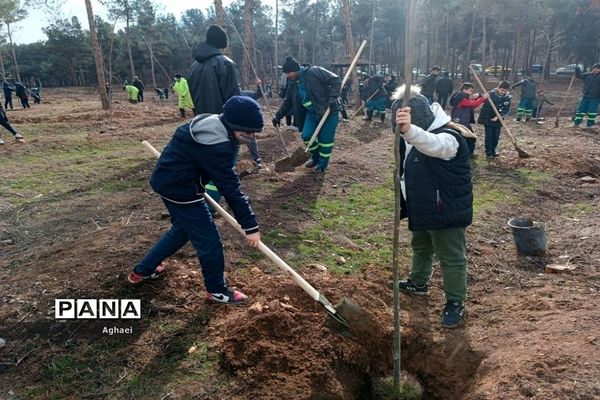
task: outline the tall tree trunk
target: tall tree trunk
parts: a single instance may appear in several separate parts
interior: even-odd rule
[[[279,92],[280,77],[278,65],[279,67],[278,41],[278,21],[279,13],[278,0],[275,0],[275,30],[274,47],[275,69],[275,81],[276,93],[280,93]],[[216,0],[214,1],[220,1]],[[333,48],[333,43],[332,46]]]
[[[7,28],[7,32],[12,53],[13,62],[16,76],[18,81],[21,81],[19,67],[16,55],[15,48],[12,38],[12,35],[9,23],[6,23]]]
[[[245,45],[248,52],[248,57],[244,58],[243,59],[242,75],[243,85],[249,85],[250,79],[250,59],[249,61],[250,54],[254,54],[253,48],[252,31],[252,15],[254,7],[254,0],[245,0],[243,14],[244,38]]]
[[[223,7],[222,0],[214,0],[215,12],[217,20],[217,24],[221,27],[227,32],[228,32],[228,26],[226,20],[226,16],[225,11]],[[228,56],[231,56],[231,47],[229,46],[224,50],[224,54]]]
[[[534,64],[536,52],[536,45],[538,33],[536,28],[535,30],[534,28],[532,36],[532,41],[531,45],[529,58],[527,66],[528,69],[531,73],[531,66]]]
[[[6,74],[4,65],[3,58],[1,54],[1,48],[0,51],[0,70],[2,74],[2,78],[5,79],[6,79]]]
[[[375,18],[376,6],[376,0],[373,0],[373,7],[371,25],[370,37],[369,48],[369,65],[368,67],[369,75],[372,75],[373,73],[371,70],[372,56],[374,43],[373,45],[374,22]]]
[[[450,48],[449,44],[450,32],[450,26],[449,21],[450,15],[450,11],[449,6],[446,13],[446,29],[445,58],[445,62],[447,66],[450,62]],[[454,75],[454,70],[453,73]]]
[[[463,80],[468,80],[470,76],[470,71],[469,66],[470,64],[472,51],[475,21],[476,14],[474,9],[472,15],[471,25],[468,43],[467,50],[465,57],[463,61]]]
[[[485,82],[485,74],[486,58],[487,36],[487,28],[486,24],[487,18],[487,10],[483,10],[482,15],[482,33],[481,56],[481,60],[482,68],[481,77],[484,82]]]
[[[98,83],[98,87],[102,104],[102,108],[107,111],[110,107],[110,102],[106,90],[105,91],[106,86],[103,57],[98,40],[96,27],[91,2],[91,0],[85,0],[88,19],[91,43],[94,54]]]
[[[518,78],[517,64],[519,55],[519,49],[520,51],[519,45],[521,38],[521,24],[517,22],[514,39],[513,59],[512,66],[512,78],[515,82]]]
[[[551,56],[554,49],[552,41],[555,37],[556,21],[553,17],[552,19],[550,29],[548,37],[548,46],[546,56],[544,61],[543,70],[543,79],[549,79],[550,75],[550,70]]]
[[[131,46],[130,33],[130,13],[128,8],[126,11],[126,23],[125,36],[127,45],[129,61],[130,65],[131,76],[132,80],[135,75],[136,75],[134,66]],[[129,7],[128,4],[127,7]]]
[[[343,15],[345,31],[345,43],[346,57],[350,60],[354,52],[354,48],[352,32],[351,25],[349,0],[343,0]],[[360,97],[358,87],[358,76],[355,69],[353,69],[352,74],[352,79],[354,90],[354,104],[359,107],[360,104]]]
[[[155,69],[154,56],[151,42],[149,42],[148,45],[150,56],[151,67],[151,71],[153,86],[155,88],[157,88],[157,86],[155,74]]]
[[[316,49],[318,41],[318,9],[319,3],[320,2],[316,1],[313,7],[314,9],[314,29],[313,33],[312,52],[312,65],[316,65]]]

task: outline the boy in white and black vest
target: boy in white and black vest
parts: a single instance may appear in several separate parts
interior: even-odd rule
[[[434,253],[440,261],[446,301],[440,320],[443,327],[456,328],[464,318],[467,290],[466,227],[472,223],[473,207],[470,155],[466,142],[461,133],[465,128],[452,124],[451,119],[436,102],[430,107],[427,97],[420,94],[418,87],[413,86],[409,105],[403,105],[404,84],[394,94],[392,126],[400,129],[402,137],[400,145],[401,165],[401,218],[408,218],[408,227],[412,233],[411,246],[413,254],[410,278],[399,282],[399,289],[406,293],[417,295],[427,295]]]

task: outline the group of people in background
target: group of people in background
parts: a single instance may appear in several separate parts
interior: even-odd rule
[[[13,135],[16,141],[23,142],[24,140],[23,136],[15,130],[9,122],[6,110],[14,110],[13,101],[13,92],[19,101],[23,109],[31,108],[29,101],[29,96],[33,96],[34,104],[41,104],[41,82],[36,80],[36,86],[29,89],[22,83],[17,80],[11,80],[4,78],[2,84],[4,99],[4,108],[0,102],[0,124]],[[0,145],[4,145],[5,143],[0,134]]]

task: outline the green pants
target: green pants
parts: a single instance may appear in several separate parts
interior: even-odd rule
[[[339,121],[339,113],[336,111],[327,118],[315,141],[311,147],[310,150],[313,160],[317,166],[317,169],[323,171],[327,168],[334,144],[335,131]],[[320,121],[320,120],[314,112],[307,112],[303,129],[301,134],[303,142],[307,145],[310,140]]]
[[[427,284],[431,278],[434,252],[440,262],[446,298],[447,301],[454,301],[463,302],[467,296],[467,273],[466,250],[466,228],[451,228],[439,230],[419,231],[412,232],[411,244],[413,255],[410,280],[419,285]]]

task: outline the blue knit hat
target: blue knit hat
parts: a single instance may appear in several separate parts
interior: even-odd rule
[[[262,131],[264,124],[262,109],[260,105],[252,98],[245,96],[232,96],[223,106],[223,112],[222,116],[232,130],[235,130],[245,132],[258,132]]]

